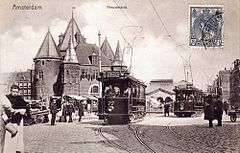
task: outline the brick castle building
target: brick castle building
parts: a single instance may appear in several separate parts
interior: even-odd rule
[[[99,83],[96,79],[99,73],[99,54],[101,49],[102,54],[101,55],[102,71],[110,70],[112,64],[122,65],[122,54],[119,43],[119,41],[117,45],[115,55],[106,37],[100,48],[96,44],[90,44],[86,42],[86,38],[82,34],[73,16],[72,17],[64,33],[59,35],[59,40],[57,45],[52,36],[50,31],[48,31],[34,59],[34,66],[35,64],[34,73],[35,71],[33,82],[33,99],[44,99],[48,101],[50,96],[74,95],[78,96],[83,95],[98,96],[99,92]],[[101,34],[97,35],[100,37]]]

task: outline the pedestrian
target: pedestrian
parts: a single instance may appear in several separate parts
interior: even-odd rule
[[[7,115],[7,114],[12,116],[12,115],[16,114],[20,113],[18,114],[24,115],[26,111],[25,109],[13,109],[10,102],[6,97],[6,96],[1,93],[0,98],[0,116],[1,116],[0,123],[0,153],[3,153],[5,144],[5,140],[6,130],[10,132],[10,129],[8,129],[8,125],[10,121],[10,119]],[[16,127],[14,126],[12,130],[11,131],[11,136],[12,138],[16,136],[18,132]]]
[[[68,116],[67,112],[68,114],[67,109],[67,102],[65,101],[63,101],[62,106],[62,116],[60,118],[60,122],[66,122],[67,120],[67,114]]]
[[[212,122],[214,119],[214,103],[212,97],[212,95],[209,95],[205,98],[204,103],[205,101],[204,110],[204,119],[209,121],[209,127],[212,128],[213,126],[213,122]]]
[[[166,116],[166,113],[169,117],[169,111],[170,105],[167,101],[164,105],[164,116]]]
[[[227,101],[224,101],[223,108],[225,112],[226,116],[228,113],[228,105]]]
[[[219,123],[215,126],[222,126],[222,122],[223,108],[223,104],[220,98],[220,96],[217,96],[217,98],[215,104],[215,116],[218,122]]]
[[[83,117],[84,115],[83,102],[83,100],[79,101],[78,100],[77,105],[78,112],[79,120],[77,121],[81,122],[82,115]]]
[[[56,117],[57,112],[59,111],[57,106],[56,99],[50,98],[50,112],[52,115],[51,121],[51,125],[55,125]]]
[[[89,115],[91,112],[91,99],[89,98],[87,98],[87,106],[86,104],[88,113]]]
[[[72,117],[72,113],[76,111],[74,109],[73,100],[70,98],[69,98],[66,104],[66,108],[67,114],[69,117],[68,123],[69,122],[73,122]]]
[[[17,127],[18,133],[14,138],[12,138],[15,145],[14,148],[15,146],[16,153],[23,153],[24,149],[23,136],[23,119],[24,115],[19,113],[15,114],[10,116],[11,115],[7,115],[11,118],[10,122],[14,124]],[[29,109],[27,109],[27,107],[28,103],[20,96],[19,95],[19,87],[16,85],[12,85],[10,90],[10,94],[5,96],[9,99],[9,100],[13,109],[17,109],[22,110],[20,109],[25,109],[26,113],[28,112],[29,113]],[[27,115],[29,116],[29,114]]]

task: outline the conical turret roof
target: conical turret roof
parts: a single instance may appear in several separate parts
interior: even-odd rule
[[[59,44],[59,49],[60,51],[67,50],[70,37],[71,35],[73,38],[73,44],[75,48],[78,44],[76,37],[77,37],[77,33],[79,35],[81,35],[81,32],[74,18],[72,17],[65,31],[63,40],[61,44]],[[80,39],[82,38],[81,36]],[[82,39],[81,41],[83,41]]]
[[[39,50],[34,59],[41,58],[61,58],[60,54],[57,49],[56,44],[53,38],[51,33],[49,32],[51,31],[48,31]]]
[[[113,60],[114,58],[114,54],[108,41],[106,37],[104,41],[105,42],[103,42],[101,47],[100,48],[103,54],[108,57],[108,58]]]
[[[70,36],[68,48],[66,52],[66,55],[65,55],[63,63],[79,63],[77,57],[76,52],[73,45],[73,39],[71,35]]]
[[[122,65],[123,63],[123,56],[122,52],[120,48],[120,44],[119,41],[118,41],[115,53],[114,60],[113,64],[116,65]]]

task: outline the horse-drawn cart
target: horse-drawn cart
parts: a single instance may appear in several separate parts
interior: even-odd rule
[[[28,125],[35,124],[44,123],[49,121],[48,117],[49,113],[49,110],[42,110],[37,108],[35,109],[30,109],[30,116],[29,118],[25,118],[24,121],[24,125]]]

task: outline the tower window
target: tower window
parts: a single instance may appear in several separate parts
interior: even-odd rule
[[[42,62],[42,65],[44,65],[44,59]]]
[[[44,77],[43,72],[43,71],[39,71],[39,78],[43,80],[43,75]]]

